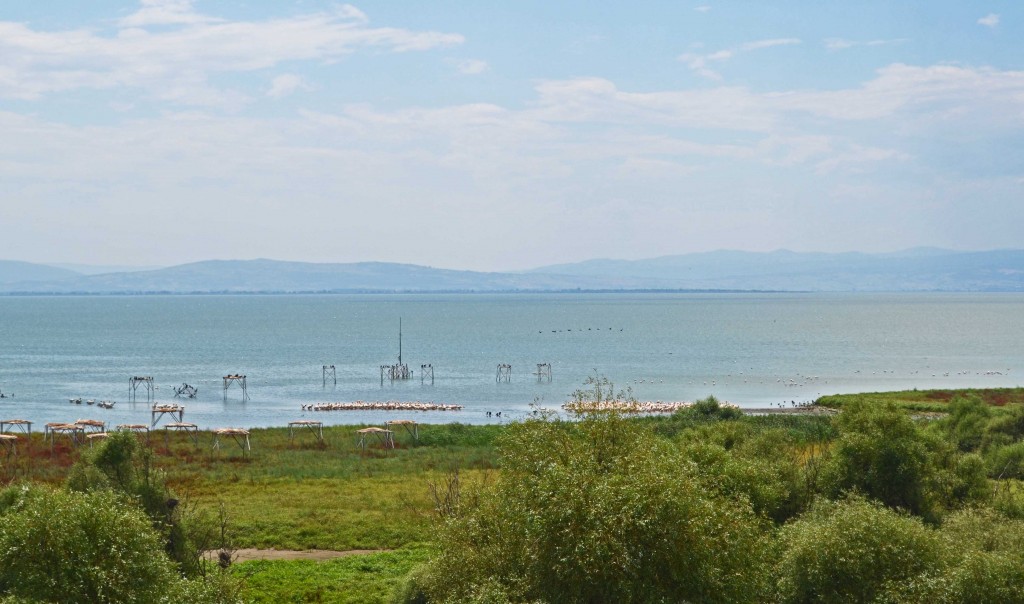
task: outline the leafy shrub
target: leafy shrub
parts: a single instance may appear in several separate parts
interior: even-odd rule
[[[759,430],[737,421],[710,425],[698,430],[687,432],[680,442],[684,455],[695,463],[695,470],[707,489],[728,498],[748,500],[756,513],[780,524],[800,512],[806,497],[806,488],[797,459],[797,446],[785,431],[777,430]]]
[[[1024,441],[1002,446],[993,446],[985,455],[988,474],[990,477],[1003,479],[1012,478],[1020,479],[1024,477]]]
[[[891,507],[903,509],[919,515],[928,510],[927,488],[933,474],[925,439],[913,421],[908,416],[893,405],[871,406],[855,401],[846,405],[837,420],[840,436],[833,444],[830,458],[823,468],[821,479],[826,492],[834,497],[846,492],[858,491]]]
[[[643,429],[642,425],[611,414],[571,423],[542,419],[509,426],[500,444],[503,460],[502,480],[471,498],[464,497],[461,512],[439,524],[439,553],[417,578],[418,587],[408,593],[424,593],[432,602],[499,601],[593,602],[724,601],[757,600],[764,592],[765,532],[749,505],[705,492],[691,462],[675,446]]]
[[[1009,520],[993,511],[985,509],[967,509],[952,514],[944,521],[940,533],[946,544],[949,565],[941,571],[898,585],[892,585],[882,600],[894,603],[947,604],[1001,603],[1024,602],[1024,559],[1024,522]]]
[[[1015,406],[993,417],[986,427],[982,445],[986,450],[991,442],[1008,443],[1019,441],[1024,437],[1024,406]]]
[[[965,396],[954,398],[949,405],[949,415],[935,424],[947,433],[951,441],[962,451],[975,451],[980,448],[992,413],[991,409],[977,396]]]
[[[737,407],[731,406],[723,406],[713,395],[701,400],[695,401],[691,407],[681,409],[676,413],[687,414],[687,413],[711,419],[726,420],[731,420],[740,418],[744,415]]]
[[[51,602],[134,602],[145,603],[177,600],[173,596],[178,580],[147,517],[122,498],[111,492],[73,493],[42,488],[14,487],[3,498],[9,502],[13,490],[15,501],[6,507],[0,521],[0,592],[27,599]]]
[[[927,527],[919,520],[886,508],[876,502],[854,497],[840,502],[819,501],[809,513],[784,528],[781,533],[782,554],[777,569],[780,602],[819,603],[871,602],[897,584],[912,582],[941,571],[946,565],[946,549],[937,532]]]
[[[152,451],[140,445],[136,436],[128,432],[115,432],[96,447],[85,452],[69,473],[65,486],[74,491],[89,492],[108,490],[127,495],[149,516],[154,527],[162,537],[166,551],[186,575],[202,575],[200,548],[194,546],[190,537],[188,523],[183,521],[183,509],[167,488],[164,474],[152,467]]]

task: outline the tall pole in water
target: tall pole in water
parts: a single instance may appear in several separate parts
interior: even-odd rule
[[[401,320],[401,316],[400,318],[399,341],[399,347],[398,364],[401,365],[402,363],[402,337]]]

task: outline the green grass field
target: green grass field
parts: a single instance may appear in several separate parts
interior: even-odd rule
[[[426,560],[430,548],[422,545],[413,545],[394,551],[352,556],[325,561],[254,561],[235,565],[235,573],[246,577],[246,595],[252,602],[262,604],[322,602],[353,604],[373,604],[387,601],[395,586],[414,566]]]

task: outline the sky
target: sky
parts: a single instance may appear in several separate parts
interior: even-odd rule
[[[1024,246],[1024,2],[1006,1],[739,2],[523,0],[501,2],[377,0],[350,4],[312,0],[50,0],[0,4],[0,258],[35,262],[165,266],[209,259],[267,258],[317,262],[387,261],[472,270],[515,270],[595,258],[635,259],[722,249],[889,252],[923,245],[970,251]]]

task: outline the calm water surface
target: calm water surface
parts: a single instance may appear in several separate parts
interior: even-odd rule
[[[528,414],[531,401],[557,408],[589,375],[602,374],[643,400],[691,400],[711,394],[747,407],[811,400],[822,394],[916,388],[1017,386],[1024,371],[1024,294],[651,294],[511,295],[439,295],[0,297],[0,391],[15,397],[0,399],[0,414],[41,423],[90,417],[116,423],[149,423],[149,403],[127,401],[129,376],[153,375],[157,402],[180,402],[186,406],[185,419],[203,427],[283,425],[294,419],[315,418],[328,424],[375,423],[404,416],[428,422],[487,422],[486,412],[502,411],[502,421]],[[466,405],[462,412],[405,414],[392,412],[302,412],[300,404],[355,400],[433,401]],[[411,381],[380,384],[380,365],[397,361],[399,317],[403,327],[403,359],[417,374]],[[221,377],[231,373],[247,374],[251,400],[243,401],[237,388],[223,393]],[[118,401],[113,411],[67,403],[73,397]],[[196,400],[174,401],[172,388],[186,382],[200,388]],[[540,383],[532,373],[545,361],[553,366],[553,381]],[[498,363],[514,366],[510,383],[495,383]],[[337,385],[322,386],[322,365],[336,366]],[[433,364],[435,382],[420,382],[420,364]]]

